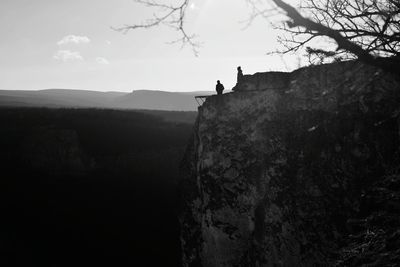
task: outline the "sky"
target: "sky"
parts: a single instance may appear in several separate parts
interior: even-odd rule
[[[181,48],[180,44],[167,44],[180,37],[178,33],[167,27],[159,27],[145,30],[141,29],[123,34],[112,29],[127,24],[139,24],[151,17],[154,11],[130,0],[0,0],[0,89],[13,90],[36,90],[53,88],[80,89],[103,91],[159,90],[180,92],[187,91],[214,91],[216,80],[221,80],[227,90],[232,88],[236,81],[236,67],[240,65],[245,74],[277,70],[288,71],[298,67],[298,57],[294,56],[283,57],[276,55],[267,55],[280,47],[276,40],[278,32],[272,28],[269,22],[263,19],[256,19],[248,28],[246,25],[251,11],[245,0],[193,0],[187,12],[187,30],[197,35],[201,45],[197,58],[189,47]],[[289,0],[293,5],[297,0]]]

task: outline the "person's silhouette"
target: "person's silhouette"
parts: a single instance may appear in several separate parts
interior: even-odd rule
[[[219,80],[218,79],[216,86],[216,91],[218,95],[221,95],[224,89],[224,87],[222,83],[221,84]]]
[[[233,91],[237,90],[240,86],[241,83],[243,79],[243,73],[240,65],[239,67],[238,65],[237,70],[237,81],[236,85],[232,88],[232,92]]]
[[[243,73],[240,65],[239,67],[238,65],[237,69],[238,73],[237,74],[237,83],[238,85],[241,81],[243,77]]]

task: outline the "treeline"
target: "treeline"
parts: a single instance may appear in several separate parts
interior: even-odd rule
[[[180,260],[176,186],[179,164],[192,129],[192,123],[185,123],[193,114],[173,113],[175,119],[168,119],[169,115],[159,116],[135,111],[79,109],[6,108],[0,110],[0,146],[2,150],[0,157],[3,174],[0,182],[1,208],[4,212],[0,233],[4,256],[0,258],[0,265],[7,266],[179,266]]]

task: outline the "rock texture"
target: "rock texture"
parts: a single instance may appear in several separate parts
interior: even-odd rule
[[[398,218],[394,214],[399,211],[400,202],[394,188],[383,189],[379,184],[399,176],[399,144],[400,84],[398,79],[377,69],[354,62],[347,62],[303,68],[290,73],[256,74],[250,77],[246,75],[243,83],[237,86],[235,93],[211,97],[200,107],[194,133],[182,165],[182,189],[181,237],[184,266],[351,266],[352,261],[363,263],[358,250],[363,244],[370,253],[370,261],[377,261],[385,252],[396,258],[399,232],[388,230],[400,226]],[[391,247],[384,247],[379,253],[372,247],[364,244],[372,233],[380,235],[381,240],[392,239]],[[368,218],[375,218],[380,211],[379,201],[390,204],[391,215],[387,212],[381,216],[388,216],[391,224],[371,222]]]

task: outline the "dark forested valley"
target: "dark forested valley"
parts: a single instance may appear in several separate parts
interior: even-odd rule
[[[1,210],[0,245],[1,249],[0,266],[180,266],[179,228],[177,218],[177,190],[178,166],[191,133],[195,112],[150,112],[91,109],[1,108],[0,113],[0,138],[1,156],[0,203]]]

